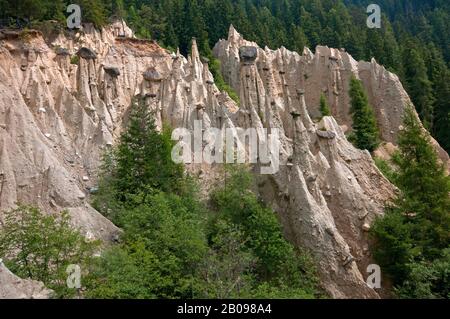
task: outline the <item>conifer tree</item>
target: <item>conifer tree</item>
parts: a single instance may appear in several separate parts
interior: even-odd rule
[[[433,127],[433,131],[437,139],[442,147],[448,152],[450,152],[450,70],[445,69],[440,71],[436,78],[435,85],[435,94],[437,97],[434,107],[435,111],[435,121]]]
[[[433,119],[433,106],[434,100],[432,88],[432,84],[428,78],[427,71],[424,60],[417,49],[417,48],[410,40],[403,50],[403,64],[405,85],[413,103],[415,106],[424,124],[427,129],[432,129]]]
[[[449,195],[450,191],[450,179],[445,173],[443,165],[439,163],[437,155],[430,141],[411,108],[406,111],[404,119],[404,124],[405,128],[399,136],[398,142],[401,154],[396,159],[396,163],[399,168],[399,173],[397,179],[397,184],[402,191],[403,195],[403,207],[417,215],[418,219],[425,220],[431,223],[421,231],[422,240],[433,242],[432,248],[445,248],[450,242],[450,199]]]
[[[95,26],[100,27],[106,24],[107,22],[106,6],[104,4],[101,0],[79,0],[79,4],[81,8],[82,18],[82,22],[89,22],[94,24]]]
[[[125,12],[124,4],[123,0],[113,0],[111,4],[111,12],[112,16],[118,19],[125,19],[126,15],[126,10]]]
[[[361,149],[366,149],[371,152],[375,150],[379,143],[378,130],[375,116],[373,110],[369,104],[368,99],[361,82],[352,75],[350,82],[350,89],[351,107],[350,111],[352,116],[353,124],[353,134],[351,138],[356,146]]]
[[[157,131],[152,114],[141,97],[133,102],[131,114],[126,132],[122,134],[116,153],[114,155],[114,174],[115,186],[118,196],[125,194],[137,194],[141,192],[146,192],[150,189],[156,189],[164,191],[176,191],[177,187],[177,182],[183,175],[183,170],[182,166],[173,162],[171,158],[172,143],[169,130],[164,130],[161,134]]]
[[[141,34],[148,38],[151,38],[156,40],[160,40],[164,39],[164,34],[165,36],[167,26],[166,19],[164,15],[160,15],[156,10],[147,5],[142,5],[138,12],[139,17],[141,22],[139,28]]]
[[[291,26],[292,42],[293,46],[293,50],[297,51],[301,55],[305,46],[308,46],[308,40],[306,36],[301,28],[292,24]]]
[[[331,114],[331,112],[327,101],[326,98],[323,93],[322,93],[320,97],[320,111],[323,117],[324,116],[330,116]]]
[[[431,263],[435,260],[446,258],[443,254],[450,244],[450,179],[446,174],[443,166],[439,161],[427,135],[412,108],[406,110],[404,118],[404,128],[398,136],[399,153],[394,156],[394,162],[397,166],[397,172],[394,179],[401,192],[399,198],[395,200],[394,204],[387,208],[385,217],[377,220],[374,224],[372,230],[375,240],[374,254],[375,258],[391,276],[395,285],[401,286],[405,283],[409,287],[413,278],[418,276],[417,271],[423,268],[422,264]],[[437,294],[443,289],[437,285]]]

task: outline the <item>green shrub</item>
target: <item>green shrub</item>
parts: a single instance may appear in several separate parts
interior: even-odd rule
[[[390,182],[395,184],[395,178],[396,174],[393,168],[389,162],[380,158],[376,157],[374,157],[374,161],[376,165],[378,168],[382,173]]]
[[[408,279],[403,282],[402,286],[401,286],[395,290],[396,294],[399,298],[430,299],[450,299],[450,249],[445,249],[442,254],[442,257],[431,262],[424,261],[406,264],[410,271]]]
[[[145,112],[146,108],[137,106],[138,113],[134,114],[117,147],[105,155],[99,190],[95,197],[95,206],[124,230],[119,245],[114,246],[99,257],[93,265],[88,280],[86,296],[98,298],[251,298],[261,296],[287,298],[312,298],[319,294],[318,281],[313,261],[308,254],[297,249],[283,238],[281,227],[273,211],[262,204],[251,190],[252,179],[248,171],[233,172],[226,188],[218,188],[211,196],[212,208],[208,211],[199,200],[194,181],[183,172],[182,167],[173,163],[169,156],[172,144],[168,141],[169,132],[158,133]]]
[[[208,250],[204,233],[204,226],[201,212],[195,210],[182,198],[177,195],[157,192],[153,195],[148,194],[144,203],[141,198],[136,200],[134,205],[130,202],[123,209],[117,220],[124,230],[121,240],[122,244],[105,252],[97,261],[91,270],[87,296],[99,298],[192,298],[197,294],[199,283],[197,270]]]
[[[210,62],[209,63],[209,69],[213,76],[217,87],[220,91],[224,91],[227,92],[231,99],[233,99],[238,105],[240,104],[240,100],[238,95],[225,81],[222,76],[221,71],[220,61],[211,55],[209,55],[208,58]]]
[[[323,93],[322,93],[320,97],[320,111],[323,117],[324,116],[330,116],[331,114],[331,112],[327,101],[326,98]]]
[[[70,63],[76,65],[80,64],[79,63],[79,56],[77,55],[73,55],[70,60]]]
[[[68,288],[66,284],[67,275],[66,271],[69,264],[79,265],[84,272],[88,266],[93,254],[99,245],[99,241],[88,241],[78,231],[73,229],[69,223],[70,219],[67,212],[63,212],[59,215],[46,215],[36,208],[19,204],[18,208],[5,213],[4,226],[0,233],[0,256],[4,257],[6,266],[14,273],[20,277],[41,281],[49,288],[53,289],[57,297],[73,297],[77,290]]]
[[[231,172],[225,188],[220,188],[212,193],[212,201],[216,214],[216,218],[238,226],[246,239],[243,249],[250,251],[256,256],[256,262],[253,273],[255,277],[254,289],[266,282],[283,297],[289,295],[288,291],[296,293],[290,297],[296,299],[299,295],[313,297],[318,293],[317,285],[318,281],[313,261],[307,253],[296,248],[283,237],[281,226],[274,212],[262,203],[251,189],[253,181],[249,172],[240,168]],[[284,286],[289,281],[289,287]]]

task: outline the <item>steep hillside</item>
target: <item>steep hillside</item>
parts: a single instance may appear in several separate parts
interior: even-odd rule
[[[137,95],[144,97],[148,107],[154,111],[157,125],[167,122],[173,127],[193,128],[194,120],[203,119],[203,127],[279,128],[280,132],[280,169],[276,174],[260,176],[260,195],[277,211],[287,237],[293,244],[309,249],[316,259],[324,288],[334,298],[378,298],[377,292],[365,285],[366,267],[372,260],[368,246],[367,232],[375,217],[382,214],[384,203],[394,196],[395,188],[377,169],[369,153],[355,148],[347,139],[344,133],[350,127],[348,85],[351,73],[362,79],[376,113],[382,137],[386,142],[395,142],[404,108],[410,101],[397,76],[387,71],[374,60],[370,62],[357,62],[347,53],[341,50],[317,47],[314,54],[306,48],[302,55],[282,48],[277,50],[261,49],[254,43],[244,40],[234,28],[230,28],[228,39],[219,41],[213,51],[221,61],[223,76],[240,95],[240,107],[225,93],[219,91],[208,68],[208,61],[201,58],[195,40],[188,58],[161,48],[156,42],[134,38],[131,30],[123,23],[116,23],[98,31],[89,24],[76,34],[61,34],[49,42],[40,32],[0,30],[0,212],[20,202],[33,203],[49,211],[69,210],[74,225],[81,227],[87,236],[113,241],[119,229],[89,205],[90,193],[95,191],[97,175],[101,154],[115,143],[126,121],[132,98]],[[332,116],[318,120],[319,96],[325,93],[332,108]],[[238,50],[243,46],[255,47],[254,54],[244,59]],[[436,144],[442,160],[447,161],[449,156]],[[214,168],[202,165],[206,172]]]

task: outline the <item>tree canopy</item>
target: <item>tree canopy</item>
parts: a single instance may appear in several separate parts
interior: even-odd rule
[[[374,113],[372,107],[369,105],[367,96],[362,85],[361,81],[352,76],[350,80],[350,91],[349,93],[351,101],[351,105],[350,112],[352,116],[353,123],[352,125],[353,131],[350,138],[359,149],[366,149],[371,152],[375,150],[379,143],[378,130]]]
[[[393,158],[395,171],[391,179],[400,188],[401,193],[394,203],[386,208],[386,216],[375,221],[371,231],[375,240],[374,251],[375,258],[391,277],[399,296],[413,298],[449,298],[449,260],[448,249],[450,245],[450,177],[446,174],[443,164],[440,163],[427,135],[411,108],[404,115],[404,127],[399,136],[399,151]]]

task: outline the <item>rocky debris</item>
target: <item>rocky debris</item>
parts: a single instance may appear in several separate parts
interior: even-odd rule
[[[148,81],[153,81],[155,82],[162,81],[162,78],[163,79],[161,75],[154,67],[151,67],[147,69],[143,74],[144,79]]]
[[[104,71],[112,77],[114,78],[119,76],[120,75],[120,71],[119,68],[115,67],[104,66]]]
[[[60,56],[70,56],[70,53],[68,49],[60,47],[58,47],[55,49],[55,53]]]
[[[91,187],[88,189],[90,194],[94,194],[98,193],[99,188],[97,187],[99,186],[93,186],[95,187]]]
[[[344,267],[348,266],[349,265],[354,261],[354,257],[350,255],[346,257],[342,265]]]
[[[364,223],[362,227],[365,232],[366,230],[366,232],[370,230],[371,227],[370,224],[366,223]]]
[[[48,299],[52,297],[53,291],[45,287],[43,283],[34,280],[28,279],[22,279],[13,274],[9,269],[7,269],[0,259],[0,299]]]
[[[291,114],[291,115],[294,119],[300,117],[301,115],[299,112],[293,111],[289,113]]]
[[[239,48],[239,56],[242,62],[251,64],[252,63],[256,60],[257,56],[257,48],[253,46],[243,46]]]
[[[89,60],[93,60],[97,58],[97,55],[93,50],[86,47],[82,47],[77,51],[77,55],[84,59]]]
[[[333,139],[337,136],[336,135],[333,131],[321,130],[320,129],[316,131],[317,136],[318,136],[325,139]]]
[[[20,35],[20,31],[10,30],[0,30],[0,39],[13,40],[18,39]]]

